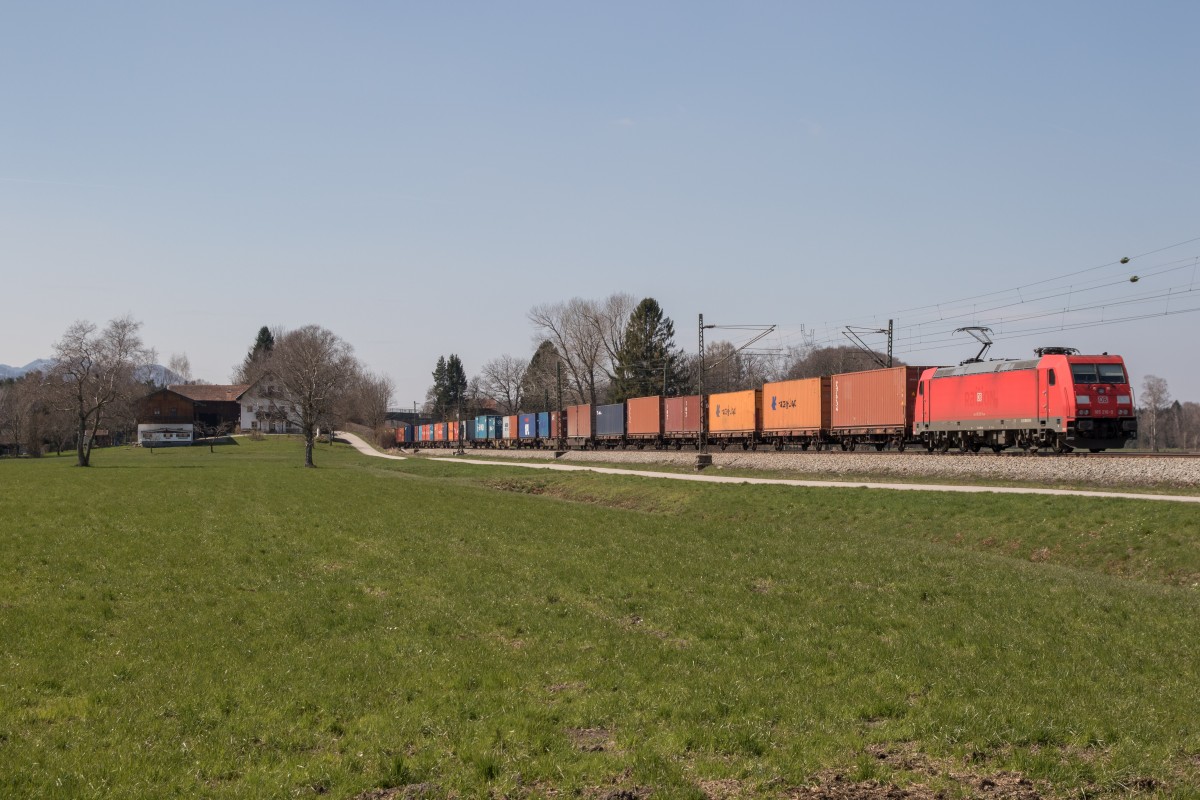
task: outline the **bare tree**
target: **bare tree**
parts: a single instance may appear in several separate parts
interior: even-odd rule
[[[536,331],[535,340],[539,344],[548,339],[561,356],[566,369],[572,399],[578,402],[597,403],[614,374],[616,360],[630,311],[636,306],[637,300],[630,295],[617,293],[602,301],[589,301],[578,297],[566,302],[540,305],[531,309],[528,316]]]
[[[50,386],[58,393],[61,407],[69,409],[74,413],[78,466],[88,467],[95,436],[111,405],[123,399],[129,399],[142,386],[134,379],[137,368],[153,361],[153,351],[144,346],[138,334],[141,324],[128,316],[112,320],[102,331],[89,321],[76,321],[55,345],[55,365],[50,373]]]
[[[264,367],[275,387],[278,412],[286,421],[300,429],[305,441],[305,467],[313,467],[313,447],[321,427],[333,428],[344,408],[344,403],[358,376],[360,368],[350,345],[327,329],[316,325],[310,325],[277,335]]]
[[[787,379],[796,379],[818,377],[851,372],[878,369],[881,360],[886,364],[886,354],[878,353],[868,353],[856,347],[850,346],[815,348],[791,348],[787,354],[783,377]],[[905,362],[894,358],[893,365],[902,366]]]
[[[1160,436],[1162,432],[1160,422],[1168,410],[1170,402],[1170,396],[1167,381],[1160,377],[1153,375],[1146,375],[1143,382],[1142,393],[1143,408],[1141,417],[1148,423],[1149,443],[1154,452],[1158,452],[1160,448]]]
[[[178,382],[183,383],[190,383],[192,378],[190,362],[185,352],[177,354],[173,354],[168,362],[167,368],[179,378]]]
[[[523,381],[528,368],[528,361],[505,354],[500,357],[487,362],[483,365],[479,379],[482,390],[496,401],[501,412],[505,414],[515,414],[520,412],[523,399]]]
[[[356,414],[364,425],[370,428],[377,436],[385,424],[388,409],[394,390],[394,383],[388,376],[363,371],[359,377],[355,390],[354,405]]]
[[[1188,401],[1181,404],[1180,425],[1181,429],[1180,446],[1187,450],[1194,451],[1200,448],[1200,403]]]

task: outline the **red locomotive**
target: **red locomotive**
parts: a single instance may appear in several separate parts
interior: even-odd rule
[[[1095,452],[1110,448],[1120,448],[1138,432],[1132,392],[1122,357],[1107,355],[1082,355],[1072,348],[1039,348],[1035,360],[975,361],[955,367],[929,368],[923,372],[918,383],[913,433],[932,450],[946,451],[952,447],[975,452],[986,446],[997,452],[1012,446],[1031,449],[1046,448],[1061,452],[1082,448]]]

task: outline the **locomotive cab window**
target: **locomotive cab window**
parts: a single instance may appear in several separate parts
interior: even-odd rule
[[[1048,385],[1052,386],[1056,385],[1056,378],[1055,371],[1051,368],[1048,372]]]
[[[1077,384],[1122,384],[1127,382],[1123,367],[1119,364],[1071,364],[1073,381]]]
[[[924,382],[920,382],[918,385],[918,395],[922,395],[923,397],[924,391]]]

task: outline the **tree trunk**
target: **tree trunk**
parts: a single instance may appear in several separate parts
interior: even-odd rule
[[[80,417],[77,432],[77,466],[85,467],[89,466],[90,448],[85,451],[85,446],[87,427],[87,421],[85,417]]]
[[[314,438],[310,433],[305,440],[305,466],[310,468],[316,466],[313,462],[313,458]]]

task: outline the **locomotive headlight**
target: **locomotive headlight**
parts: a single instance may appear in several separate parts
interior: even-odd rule
[[[1088,416],[1091,414],[1090,413],[1089,409],[1078,409],[1077,413],[1078,413],[1079,416]]]
[[[1090,397],[1086,395],[1077,395],[1075,399],[1077,404],[1090,404]]]

